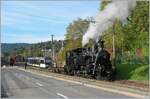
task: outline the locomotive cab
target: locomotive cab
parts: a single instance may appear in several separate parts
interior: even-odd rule
[[[91,59],[89,58],[91,58],[86,51],[88,49],[86,48],[79,48],[74,50],[68,51],[66,53],[66,65],[64,67],[65,72],[69,74],[76,74],[80,72],[80,73],[83,72],[81,73],[85,72],[86,67],[90,62],[91,64]]]

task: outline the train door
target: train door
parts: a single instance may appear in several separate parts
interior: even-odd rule
[[[52,60],[49,58],[45,58],[45,63],[46,67],[52,66]]]
[[[45,64],[45,60],[43,59],[41,59],[40,62],[40,67],[45,68],[47,66]]]

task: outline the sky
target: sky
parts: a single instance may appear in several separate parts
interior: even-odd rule
[[[17,1],[2,1],[1,4],[1,42],[4,43],[33,43],[42,42],[46,41],[51,40],[51,35],[54,34],[54,39],[59,40],[65,39],[64,38],[65,33],[66,35],[66,27],[72,22],[78,18],[86,18],[90,16],[95,16],[96,14],[99,10],[100,2],[99,0],[87,1],[37,1],[19,1],[15,0]]]

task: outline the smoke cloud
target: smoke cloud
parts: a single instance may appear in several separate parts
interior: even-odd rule
[[[125,22],[127,18],[131,13],[132,9],[136,6],[136,0],[113,0],[112,3],[108,4],[103,11],[101,11],[96,15],[94,19],[95,21],[95,23],[90,23],[89,27],[87,31],[83,36],[82,42],[82,46],[84,46],[88,43],[90,39],[92,39],[96,41],[97,41],[104,31],[106,30],[113,25],[113,24],[116,19],[122,22]]]

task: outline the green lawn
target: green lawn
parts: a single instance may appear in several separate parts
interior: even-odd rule
[[[148,83],[149,79],[149,65],[134,64],[130,65],[132,64],[121,64],[116,66],[117,68],[117,79],[122,80],[134,80],[139,81],[144,83]]]

